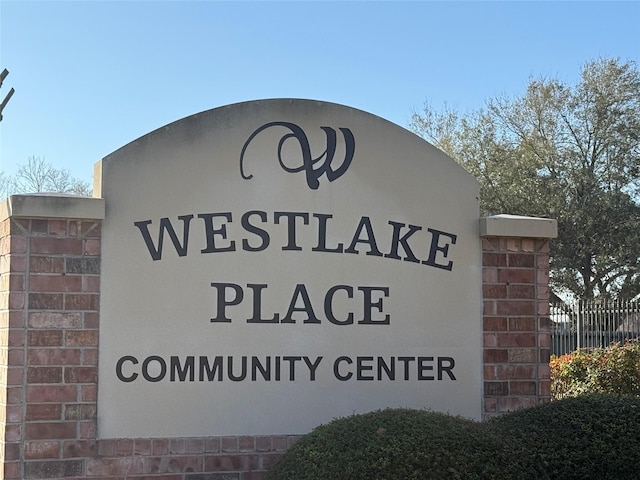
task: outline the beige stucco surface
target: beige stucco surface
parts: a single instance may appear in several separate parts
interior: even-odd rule
[[[105,214],[105,201],[100,198],[90,198],[59,194],[30,194],[28,195],[12,195],[0,203],[0,220],[12,217],[64,218],[69,219],[103,219]]]
[[[308,100],[280,99],[236,104],[196,114],[156,130],[107,156],[96,167],[96,195],[105,199],[102,256],[98,435],[102,438],[304,433],[336,417],[388,407],[432,408],[479,419],[481,413],[482,311],[477,182],[451,159],[407,130],[370,114],[344,106]],[[292,136],[292,124],[304,131],[316,169],[325,162],[329,127],[337,138],[333,168],[338,170],[347,155],[347,128],[355,141],[352,161],[342,175],[331,181],[323,174],[316,189],[309,187],[302,166],[302,144]],[[174,227],[178,244],[183,247],[187,229],[186,253],[180,255],[165,231],[161,258],[154,260],[142,234],[146,227],[156,248],[163,217]],[[264,373],[235,382],[228,374],[229,357],[237,367],[231,376],[239,376],[242,357],[271,365],[267,380]],[[201,357],[211,362],[222,357],[223,378],[199,381]],[[182,369],[193,356],[195,380],[170,378],[172,356]],[[378,374],[378,357],[395,362],[396,378]],[[454,358],[454,381],[444,371],[438,381],[438,357],[446,368]],[[332,314],[343,323],[353,314],[352,324],[331,323],[325,311],[328,300]],[[249,322],[259,309],[262,320],[279,316],[280,321]],[[230,321],[220,321],[220,301],[227,301],[225,312]],[[415,228],[406,240],[410,253],[398,238]],[[307,306],[311,305],[316,319],[310,319]],[[167,363],[167,374],[160,372],[161,362]],[[322,220],[326,222],[326,234],[320,234]],[[149,379],[142,378],[145,360]],[[362,322],[369,311],[371,322]]]
[[[557,225],[557,220],[553,219],[545,218],[528,217],[504,214],[480,218],[480,236],[509,237],[546,238],[556,238],[558,234]]]

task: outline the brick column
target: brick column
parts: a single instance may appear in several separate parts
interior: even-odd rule
[[[79,449],[86,453],[95,450],[97,379],[98,345],[98,327],[101,219],[104,214],[104,201],[97,199],[43,196],[15,196],[5,202],[0,210],[0,277],[2,288],[1,318],[3,363],[2,389],[4,402],[0,433],[3,437],[3,479],[69,478],[80,472],[84,462],[64,459],[70,450]]]
[[[549,240],[558,234],[555,220],[501,215],[482,219],[481,223],[483,275],[483,343],[484,417],[487,418],[550,400],[549,360],[550,354],[549,283]]]

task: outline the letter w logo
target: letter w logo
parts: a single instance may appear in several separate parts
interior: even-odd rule
[[[335,169],[331,166],[336,152],[337,142],[337,134],[334,128],[324,126],[320,127],[324,132],[326,137],[326,150],[321,154],[314,158],[311,153],[311,149],[307,136],[299,126],[288,122],[272,122],[264,125],[255,130],[244,144],[240,157],[240,170],[243,179],[251,179],[254,175],[246,175],[244,168],[244,158],[247,148],[254,138],[263,131],[271,127],[278,126],[288,128],[291,133],[286,134],[279,140],[277,154],[280,165],[287,173],[305,172],[308,186],[312,189],[319,189],[319,179],[323,174],[331,182],[343,175],[349,167],[355,153],[355,143],[353,133],[347,128],[339,128],[343,136],[345,145],[345,157],[340,166]],[[292,167],[285,164],[282,157],[283,145],[290,139],[297,139],[300,149],[301,161],[299,166]]]
[[[163,240],[166,232],[171,240],[176,251],[180,257],[187,255],[189,228],[189,224],[194,215],[184,215],[177,218],[183,222],[183,239],[181,244],[171,223],[168,218],[161,218],[157,246],[157,248],[154,244],[149,231],[149,225],[153,222],[149,220],[134,222],[134,225],[140,230],[148,250],[153,260],[159,260],[162,258],[163,246]]]

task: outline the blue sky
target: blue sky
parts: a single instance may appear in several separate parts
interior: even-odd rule
[[[420,111],[426,100],[437,109],[446,103],[463,112],[481,108],[487,98],[501,94],[520,95],[531,77],[555,77],[574,83],[584,62],[601,57],[613,57],[640,62],[640,1],[615,2],[436,1],[318,1],[260,2],[182,1],[52,1],[0,0],[0,67],[11,71],[0,90],[1,101],[12,86],[16,91],[0,121],[0,170],[11,174],[32,155],[43,157],[57,168],[68,168],[74,176],[92,182],[93,163],[138,137],[185,116],[235,102],[264,98],[287,97],[318,99],[357,107],[406,127],[413,111]]]

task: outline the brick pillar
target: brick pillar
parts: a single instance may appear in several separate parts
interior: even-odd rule
[[[3,443],[3,479],[66,478],[74,476],[84,467],[84,462],[73,460],[69,452],[83,450],[87,453],[95,450],[98,345],[98,327],[101,219],[104,209],[103,200],[40,196],[15,196],[2,205],[0,229],[0,282],[2,293],[0,309],[3,364],[1,382],[4,418],[0,419],[0,433]]]
[[[556,224],[554,220],[507,216],[502,215],[481,220],[483,276],[483,343],[484,417],[488,418],[550,400],[549,360],[550,352],[549,283],[549,239],[556,236]]]

